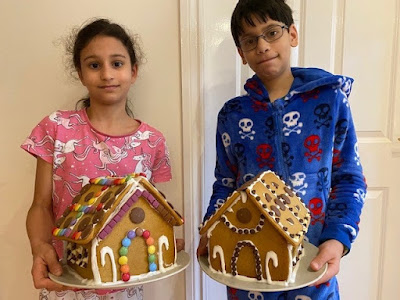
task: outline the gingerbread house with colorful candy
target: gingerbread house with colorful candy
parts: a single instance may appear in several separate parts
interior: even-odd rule
[[[183,224],[183,220],[173,207],[155,187],[144,177],[137,174],[130,174],[124,177],[102,177],[91,179],[89,184],[85,185],[56,223],[53,233],[55,237],[64,241],[64,260],[82,279],[92,280],[95,284],[125,282],[132,280],[138,276],[143,277],[164,272],[175,265],[177,256],[174,230],[174,226],[179,226]]]
[[[303,202],[292,190],[289,186],[271,171],[265,171],[254,178],[232,193],[210,218],[200,225],[200,234],[208,234],[208,259],[211,270],[230,276],[247,280],[264,281],[269,284],[286,285],[294,281],[299,262],[304,253],[303,240],[308,228],[310,217],[309,211]]]

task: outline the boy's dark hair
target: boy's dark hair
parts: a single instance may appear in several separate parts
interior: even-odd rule
[[[131,65],[139,64],[140,58],[140,49],[137,44],[134,37],[129,34],[123,27],[106,19],[94,19],[84,26],[71,37],[69,43],[67,43],[67,53],[71,54],[73,67],[77,71],[81,70],[81,65],[80,58],[82,50],[97,36],[103,36],[112,37],[120,41],[124,46],[129,54]],[[90,107],[90,98],[87,97],[80,100],[76,103],[76,109],[81,106],[86,107]],[[133,117],[133,114],[127,103],[125,109],[128,114]]]
[[[231,19],[231,32],[235,43],[237,47],[240,47],[239,39],[240,35],[244,33],[243,22],[246,22],[248,25],[255,26],[252,18],[256,17],[259,21],[266,22],[268,18],[273,20],[278,21],[283,23],[289,27],[294,23],[291,8],[286,4],[285,0],[239,0],[233,12]]]

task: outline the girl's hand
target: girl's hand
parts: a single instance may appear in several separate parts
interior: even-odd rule
[[[208,247],[207,249],[208,241],[207,234],[203,234],[200,239],[199,244],[197,250],[197,255],[198,257],[203,255],[207,255],[208,253]]]
[[[339,273],[340,265],[340,261],[343,254],[344,248],[343,244],[336,240],[327,240],[319,246],[319,252],[317,256],[311,261],[310,265],[313,270],[317,271],[323,267],[328,262],[328,268],[326,273],[316,282],[312,285],[315,286],[324,283],[330,280],[334,276]]]
[[[45,243],[39,246],[34,250],[33,259],[33,264],[31,273],[33,278],[34,286],[38,289],[45,288],[48,290],[54,290],[59,291],[67,288],[52,281],[48,276],[49,272],[57,276],[62,275],[62,267],[57,258],[56,252],[53,246],[49,244]]]
[[[177,238],[176,240],[176,244],[177,252],[181,252],[179,251],[184,250],[185,244],[185,240],[183,239]]]

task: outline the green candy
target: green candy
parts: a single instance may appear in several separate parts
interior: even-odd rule
[[[148,261],[151,263],[155,262],[156,258],[156,255],[154,254],[150,254],[148,257]]]
[[[126,247],[121,247],[119,250],[119,254],[122,256],[126,256],[128,252],[128,248]]]

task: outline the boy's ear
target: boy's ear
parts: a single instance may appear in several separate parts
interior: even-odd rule
[[[298,34],[296,26],[293,23],[289,28],[290,44],[293,48],[294,47],[298,46]]]
[[[242,59],[243,66],[244,65],[248,64],[247,63],[247,61],[244,56],[243,52],[240,47],[237,47],[237,50]]]
[[[132,84],[136,81],[138,74],[138,68],[137,64],[136,64],[132,66],[131,79],[131,84]]]

